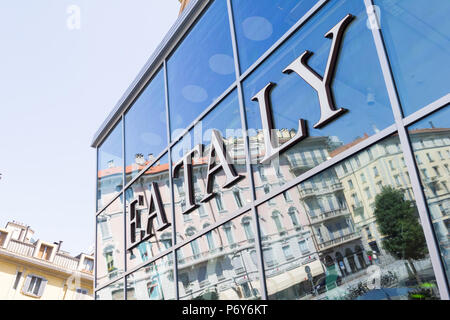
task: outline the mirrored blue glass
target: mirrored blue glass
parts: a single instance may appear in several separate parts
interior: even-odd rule
[[[315,0],[283,0],[279,1],[267,0],[232,0],[236,37],[238,47],[241,72],[243,72],[250,66],[302,17],[319,1]]]
[[[450,1],[444,0],[425,1],[421,0],[374,0],[380,18],[381,28],[391,66],[402,105],[404,114],[408,115],[449,93],[448,79],[450,72],[450,20],[448,16],[450,9]]]
[[[206,12],[188,34],[167,62],[168,81],[171,133],[172,139],[180,134],[180,129],[186,128],[193,120],[231,85],[235,81],[234,64],[226,1],[221,0],[213,2]]]
[[[125,115],[125,154],[126,176],[126,184],[142,169],[156,157],[167,145],[166,109],[165,100],[164,72],[161,69],[157,74],[143,91]]]
[[[371,31],[367,26],[367,16],[363,1],[331,1],[326,5],[294,35],[276,51],[256,70],[244,81],[244,96],[249,132],[252,162],[254,171],[258,197],[267,193],[274,187],[281,185],[306,171],[335,156],[334,151],[350,143],[354,145],[385,128],[394,122]],[[317,92],[311,85],[294,72],[288,74],[281,72],[307,50],[313,53],[307,63],[320,76],[324,75],[331,47],[332,41],[324,36],[344,18],[350,13],[355,17],[345,29],[335,71],[331,81],[331,91],[336,109],[343,108],[348,110],[320,128],[313,128],[322,115]],[[260,107],[258,101],[252,101],[253,97],[270,82],[277,84],[270,92],[271,116],[274,128],[271,136],[279,146],[289,141],[298,131],[299,119],[306,119],[306,127],[309,137],[294,145],[270,163],[264,165],[260,163],[264,156],[266,143],[262,130]],[[283,172],[277,169],[285,163],[289,164],[290,170]]]

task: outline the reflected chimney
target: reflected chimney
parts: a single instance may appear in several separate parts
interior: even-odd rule
[[[111,160],[107,162],[107,164],[108,168],[112,168],[114,165],[114,160]]]

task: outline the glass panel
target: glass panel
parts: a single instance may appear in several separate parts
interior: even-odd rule
[[[124,300],[124,281],[125,280],[121,279],[96,292],[96,300]]]
[[[292,26],[309,10],[317,3],[317,0],[283,0],[279,1],[267,0],[232,0],[234,14],[236,38],[239,50],[239,55],[241,70],[242,73],[249,67],[285,33]]]
[[[388,165],[389,160],[399,163],[403,152],[398,148],[399,140],[396,135],[390,137],[288,190],[293,203],[287,203],[282,195],[275,197],[271,203],[267,202],[258,207],[261,228],[266,281],[270,299],[355,299],[360,300],[438,298],[439,296],[426,244],[410,184],[406,178],[406,167],[391,169]],[[371,168],[375,166],[379,167],[379,176],[373,176]],[[273,222],[273,216],[278,212],[279,223]],[[289,213],[295,213],[297,224],[290,218]],[[393,178],[394,174],[399,174],[400,185]],[[368,149],[373,154],[373,160],[368,159]],[[345,182],[353,179],[353,189]],[[363,182],[360,177],[364,173],[368,181]],[[360,167],[356,163],[355,158],[359,158]],[[366,189],[370,190],[371,196],[367,196]]]
[[[363,1],[330,1],[294,35],[274,53],[254,72],[244,81],[244,92],[249,131],[251,152],[257,197],[261,197],[266,193],[338,154],[342,148],[348,148],[351,141],[354,145],[385,128],[393,123],[393,115],[390,107],[371,32],[366,26],[367,16]],[[344,107],[348,111],[339,115],[332,121],[319,125],[320,129],[314,127],[322,116],[317,91],[295,72],[288,74],[281,72],[295,61],[300,65],[298,58],[307,50],[314,53],[307,62],[309,66],[322,76],[325,71],[331,48],[332,41],[323,36],[345,18],[348,13],[356,16],[344,30],[335,72],[332,79],[331,88],[337,110]],[[260,103],[251,100],[270,82],[277,84],[268,94],[269,104],[272,111],[268,118],[273,120],[273,131],[263,130],[261,119]],[[275,151],[273,159],[261,164],[266,154],[266,140],[264,134],[270,132],[272,136],[272,143],[267,138],[267,144],[271,144],[273,148],[292,142],[299,128],[299,119],[306,120],[305,129],[310,137],[298,141],[277,155]],[[264,174],[258,169],[264,166]]]
[[[127,212],[126,211],[127,219],[127,269],[130,270],[143,263],[158,254],[168,249],[172,246],[172,222],[171,199],[168,166],[168,157],[166,154],[142,176],[126,190]],[[160,197],[162,206],[159,210],[158,203]],[[130,205],[133,201],[135,203],[133,211]],[[149,215],[156,217],[149,220]],[[149,205],[151,209],[149,213]]]
[[[237,96],[235,90],[203,119],[178,143],[172,149],[172,158],[174,169],[174,176],[173,183],[175,212],[178,236],[185,236],[189,231],[193,234],[202,229],[207,225],[213,224],[224,215],[229,214],[248,204],[251,197],[245,162],[245,151],[242,136],[241,121]],[[228,155],[226,161],[222,162],[224,168],[228,169],[228,165],[235,170],[235,174],[244,177],[225,188],[224,185],[233,179],[227,177],[223,168],[210,176],[213,197],[204,202],[200,202],[208,194],[208,164],[211,146],[216,141],[221,144],[219,140],[223,140],[225,147],[225,151]],[[184,171],[183,157],[200,144],[204,145],[204,152],[200,157],[198,153],[192,153],[192,177],[191,181],[192,191],[188,189],[189,185],[186,181]],[[217,130],[222,138],[212,140],[213,134],[213,129]],[[191,211],[186,210],[192,207]],[[220,152],[214,148],[215,152]],[[178,163],[179,167],[175,168]]]
[[[235,80],[233,55],[228,18],[226,1],[214,1],[211,6],[189,33],[170,58],[167,63],[170,111],[171,135],[174,139],[185,128],[207,107],[231,85]]]
[[[250,214],[244,214],[224,225],[211,231],[215,249],[211,250],[208,245],[207,235],[201,237],[177,250],[178,268],[178,283],[180,300],[226,300],[249,299],[260,299],[260,284],[258,271],[255,256],[254,238],[246,238],[244,231],[244,224],[253,230],[253,223]]]
[[[167,136],[165,95],[164,74],[161,69],[133,104],[131,108],[125,115],[125,135],[126,183],[132,180],[143,167],[154,160],[154,157],[158,156],[167,145]]]
[[[97,211],[107,204],[123,187],[123,170],[122,125],[122,120],[118,123],[98,149],[97,157]]]
[[[448,83],[448,75],[450,71],[450,20],[447,15],[450,10],[450,2],[444,0],[432,1],[433,5],[426,1],[418,0],[375,0],[380,15],[380,19],[383,36],[404,112],[406,116],[412,113],[445,95],[449,92]]]
[[[450,106],[447,107],[425,118],[419,122],[409,127],[410,140],[413,147],[416,159],[423,159],[420,163],[417,160],[417,165],[427,201],[432,222],[441,252],[442,261],[447,274],[447,279],[450,279],[450,170]]]
[[[173,255],[170,254],[150,264],[127,276],[127,300],[175,300],[175,292],[173,268]]]
[[[97,217],[97,259],[96,263],[97,273],[97,286],[99,286],[122,275],[124,271],[124,245],[123,240],[124,236],[123,219],[123,204],[119,198],[112,203],[101,213]]]

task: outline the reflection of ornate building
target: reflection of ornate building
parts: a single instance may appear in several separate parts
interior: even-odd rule
[[[393,136],[323,172],[261,205],[258,209],[265,274],[270,296],[282,299],[284,295],[300,297],[313,293],[315,285],[328,275],[344,278],[365,269],[370,263],[367,252],[369,250],[385,255],[382,245],[383,236],[379,234],[373,211],[374,199],[384,184],[403,188],[407,199],[414,201],[409,179],[397,138]],[[180,297],[188,299],[215,295],[225,299],[251,298],[259,294],[260,287],[258,277],[256,249],[254,245],[255,233],[251,216],[247,214],[211,231],[178,250],[178,267],[180,287]],[[223,172],[218,172],[214,182],[215,198],[202,204],[201,199],[206,193],[207,157],[210,149],[205,149],[203,157],[193,158],[193,180],[194,202],[200,206],[188,214],[182,214],[186,207],[186,192],[182,168],[173,182],[175,221],[177,228],[177,242],[183,241],[214,224],[231,213],[244,207],[250,198],[248,185],[240,183],[230,188],[221,188],[225,178]],[[291,148],[269,165],[253,165],[255,189],[258,198],[327,160],[366,138],[365,136],[346,146],[330,137],[310,137],[302,144]],[[144,203],[139,207],[141,218],[145,221],[152,181],[158,184],[166,213],[171,223],[170,184],[168,178],[168,165],[157,162],[126,191],[127,202],[143,195]],[[150,258],[163,252],[172,246],[172,232],[170,227],[161,232],[155,231],[155,236],[127,253],[128,268],[141,265]],[[442,170],[448,170],[446,150],[438,147],[446,143],[437,139],[434,128],[432,138],[436,150],[418,153],[419,167],[424,175],[429,171],[438,174]],[[447,220],[446,183],[444,178],[441,187],[431,188],[425,192],[436,192],[436,205],[430,207],[440,209],[433,216],[433,220],[441,225],[444,237],[448,234]],[[230,137],[224,141],[238,175],[246,176],[241,138]],[[260,132],[251,138],[252,158],[257,160],[264,152]],[[118,198],[115,211],[118,216],[116,230],[123,228],[123,198]],[[144,168],[149,163],[136,156],[136,164],[127,168],[127,173]],[[293,136],[294,131],[281,130],[277,132],[280,145]],[[105,268],[111,271],[114,278],[116,270],[109,267],[112,252],[103,256]],[[421,136],[413,135],[413,143],[429,144],[424,131]],[[143,274],[140,280],[133,280],[141,286],[149,285],[147,274]],[[114,252],[113,240],[111,245],[106,245],[104,250]],[[134,295],[136,287],[128,288],[130,296]],[[308,267],[312,276],[311,281],[306,272]],[[422,157],[428,160],[426,165],[420,161]],[[430,183],[439,179],[431,176]],[[166,277],[171,277],[170,272],[166,271]],[[102,261],[97,264],[102,270]]]
[[[384,185],[390,185],[396,188],[401,188],[404,192],[406,199],[414,201],[412,191],[411,182],[401,150],[398,139],[394,136],[374,146],[368,148],[360,154],[336,167],[336,171],[343,186],[346,199],[351,205],[351,211],[357,229],[362,231],[365,248],[380,252],[384,252],[381,244],[383,237],[378,230],[374,213],[375,196],[379,193]],[[411,141],[415,151],[416,161],[420,171],[429,205],[435,229],[440,231],[438,238],[444,239],[448,237],[450,204],[449,199],[448,179],[449,171],[449,129],[418,129],[410,132]],[[348,146],[344,146],[332,152],[333,156],[345,150]]]
[[[93,275],[94,259],[92,255],[82,254],[74,257],[61,249],[61,243],[51,243],[40,240],[33,240],[34,231],[29,226],[16,222],[8,222],[5,228],[0,230],[0,299],[25,299],[64,300],[79,300],[92,299],[93,291]]]

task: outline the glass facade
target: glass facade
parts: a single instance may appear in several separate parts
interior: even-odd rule
[[[201,2],[193,0],[192,13],[196,15],[180,40],[163,51],[164,61],[141,79],[143,91],[110,119],[97,143],[96,284],[96,299],[189,300],[271,299],[310,300],[449,299],[449,252],[450,124],[450,91],[444,76],[450,72],[448,23],[449,1],[439,0],[430,7],[420,0],[297,0],[293,1],[239,0],[220,0]]]

